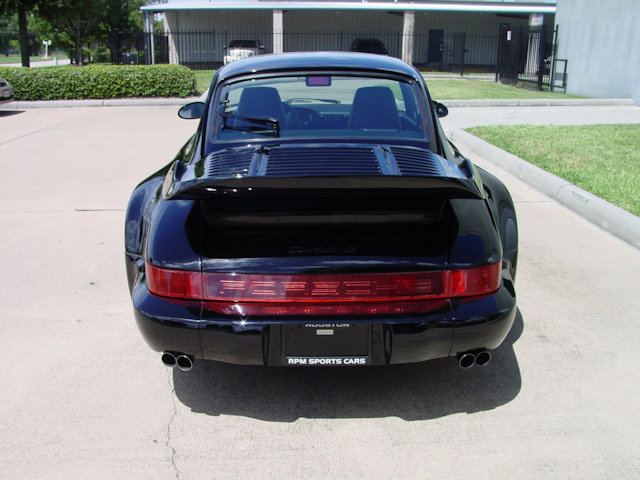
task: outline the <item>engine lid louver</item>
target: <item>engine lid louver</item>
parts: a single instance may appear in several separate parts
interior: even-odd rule
[[[441,176],[449,174],[443,163],[443,159],[431,151],[413,147],[351,146],[330,147],[316,146],[278,146],[264,149],[257,149],[250,147],[223,150],[210,155],[207,159],[206,176],[222,178],[254,176],[279,177],[360,175],[372,176],[383,175],[428,176]]]
[[[434,176],[443,175],[444,173],[439,157],[431,151],[407,147],[391,147],[390,150],[402,175],[429,176]]]
[[[243,148],[239,149],[229,149],[214,153],[207,158],[207,162],[206,177],[218,177],[223,178],[245,176],[249,174],[253,156],[256,153],[254,148]]]
[[[310,176],[365,175],[381,175],[382,171],[378,157],[372,148],[324,148],[276,148],[270,151],[266,159],[266,167],[264,171],[264,176]]]

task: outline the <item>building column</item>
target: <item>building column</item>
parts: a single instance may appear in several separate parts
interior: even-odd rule
[[[177,12],[165,12],[164,19],[164,31],[167,32],[168,40],[168,55],[170,64],[179,64],[179,60],[178,41],[177,37],[173,34],[178,25]]]
[[[412,64],[414,55],[415,23],[415,11],[404,11],[403,20],[402,54],[401,57],[403,61]]]
[[[147,64],[155,64],[154,38],[153,23],[153,14],[148,11],[145,11],[145,18],[144,27],[145,31],[146,53],[146,60]]]
[[[277,9],[273,9],[273,53],[283,53],[283,10]]]

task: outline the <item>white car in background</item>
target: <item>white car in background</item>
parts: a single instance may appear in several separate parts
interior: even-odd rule
[[[226,51],[223,61],[224,65],[226,65],[235,61],[249,57],[255,56],[264,53],[265,47],[257,40],[238,39],[240,40],[232,40],[229,45],[224,47]]]
[[[13,87],[4,79],[0,77],[0,105],[7,103],[13,100],[15,95],[15,91]]]

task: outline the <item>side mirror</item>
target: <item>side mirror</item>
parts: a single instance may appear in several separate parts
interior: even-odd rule
[[[445,117],[448,115],[448,108],[443,104],[439,102],[434,101],[433,103],[436,115],[440,118]]]
[[[185,119],[197,119],[201,118],[204,111],[205,104],[202,102],[193,102],[188,104],[187,104],[180,108],[178,112],[178,117]]]

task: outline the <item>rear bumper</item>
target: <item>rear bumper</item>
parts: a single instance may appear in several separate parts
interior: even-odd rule
[[[133,292],[134,311],[137,324],[143,336],[151,348],[157,351],[171,351],[189,354],[195,358],[245,365],[299,365],[290,358],[303,358],[304,347],[286,345],[287,332],[296,326],[322,327],[359,326],[356,330],[365,332],[364,350],[352,355],[341,356],[334,352],[327,357],[339,359],[334,364],[359,364],[380,365],[392,363],[411,363],[452,356],[469,350],[497,348],[507,335],[514,321],[516,308],[515,294],[510,280],[505,279],[497,292],[486,296],[452,301],[427,314],[395,317],[336,317],[293,319],[269,318],[224,318],[202,309],[199,303],[179,304],[151,295],[144,282],[138,283]],[[316,354],[317,364],[332,364],[322,360],[325,356]]]

